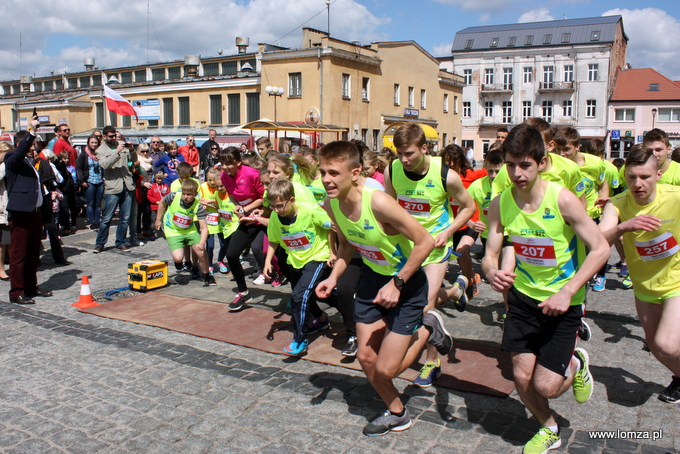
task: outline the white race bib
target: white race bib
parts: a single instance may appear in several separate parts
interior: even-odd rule
[[[288,235],[282,235],[282,239],[286,245],[288,250],[298,251],[310,249],[312,245],[309,240],[303,232],[299,232],[294,234]]]
[[[552,238],[543,238],[525,237],[512,235],[511,237],[517,260],[531,265],[547,267],[557,266],[556,254],[555,253],[554,242]]]
[[[398,195],[397,200],[400,206],[413,216],[429,217],[431,213],[430,212],[430,203],[429,199],[423,198],[410,197],[402,195]]]
[[[649,241],[635,241],[635,246],[640,256],[643,261],[650,261],[663,259],[671,256],[678,252],[680,248],[677,241],[669,230],[663,234]]]
[[[348,241],[359,253],[361,255],[370,261],[378,265],[389,266],[389,262],[388,262],[379,248],[375,246],[365,245],[348,240]]]

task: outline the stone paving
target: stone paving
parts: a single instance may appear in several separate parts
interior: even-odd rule
[[[7,453],[295,453],[299,452],[320,453],[483,453],[518,452],[539,426],[529,418],[516,393],[504,399],[437,388],[420,389],[403,380],[395,380],[415,423],[409,431],[368,438],[361,434],[362,427],[385,408],[360,372],[276,355],[170,331],[80,313],[70,305],[78,299],[81,276],[88,273],[94,293],[125,286],[127,264],[141,259],[171,258],[163,239],[123,253],[112,248],[93,255],[94,233],[84,232],[64,238],[65,252],[72,265],[54,268],[48,252],[38,275],[42,287],[54,291],[54,297],[38,299],[36,305],[23,307],[7,303],[8,283],[0,283],[0,402],[0,452]],[[670,382],[670,374],[643,348],[643,332],[635,316],[631,292],[624,290],[612,273],[605,292],[589,294],[588,316],[594,339],[582,345],[590,354],[596,388],[589,403],[577,405],[569,392],[551,403],[562,428],[563,446],[554,452],[586,453],[613,452],[662,453],[680,450],[680,428],[677,423],[677,407],[659,402],[655,396]],[[502,308],[497,294],[481,283],[481,291],[465,314],[443,308],[447,326],[455,337],[499,345],[502,327],[497,318]],[[218,287],[203,288],[198,281],[179,280],[171,292],[206,299],[231,300],[235,287],[228,277],[217,275]],[[655,441],[627,438],[595,439],[588,433],[593,430],[662,431],[662,438]],[[268,302],[283,299],[290,286],[277,289],[255,289],[255,304],[266,308]]]

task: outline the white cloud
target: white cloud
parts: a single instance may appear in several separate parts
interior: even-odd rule
[[[51,0],[35,0],[30,9],[18,0],[3,0],[0,4],[0,17],[8,18],[15,17],[22,20],[6,20],[0,30],[0,42],[4,43],[0,55],[0,80],[16,78],[22,75],[46,75],[51,71],[79,71],[83,69],[83,57],[94,57],[99,68],[141,64],[147,62],[147,3],[136,0],[120,0],[114,4],[104,0],[73,0],[58,2]],[[250,37],[250,51],[254,51],[258,43],[277,43],[289,47],[299,47],[301,43],[301,30],[295,27],[307,26],[326,31],[327,21],[325,2],[318,0],[299,0],[295,2],[284,0],[228,0],[217,2],[189,0],[150,0],[152,26],[149,31],[149,60],[153,62],[182,59],[186,55],[200,54],[206,56],[217,55],[217,49],[224,49],[225,54],[236,53],[235,36]],[[376,16],[356,0],[335,0],[331,5],[331,34],[341,39],[366,43],[387,38],[374,30],[389,23],[389,18]],[[20,70],[19,39],[22,33],[22,61]]]
[[[453,42],[447,42],[434,47],[432,51],[432,55],[436,57],[446,56],[450,56]]]
[[[657,8],[631,9],[614,9],[604,12],[602,16],[615,15],[621,15],[623,19],[624,30],[629,38],[627,53],[627,61],[635,68],[652,67],[664,75],[674,80],[680,80],[680,49],[677,45],[677,31],[680,27],[678,19],[670,15],[665,11]]]
[[[550,13],[550,11],[546,8],[538,8],[540,9],[531,10],[526,12],[519,17],[518,22],[521,23],[531,22],[548,21],[554,20],[554,17]]]

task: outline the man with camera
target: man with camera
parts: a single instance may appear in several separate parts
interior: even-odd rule
[[[135,187],[131,172],[128,164],[131,160],[131,144],[116,139],[116,129],[109,125],[103,129],[103,142],[96,151],[102,171],[105,190],[103,200],[102,219],[98,231],[94,253],[102,252],[107,241],[109,232],[109,227],[115,211],[119,206],[119,219],[116,234],[115,247],[120,251],[128,253],[129,249],[125,244],[129,218],[131,210],[132,199],[134,195]]]

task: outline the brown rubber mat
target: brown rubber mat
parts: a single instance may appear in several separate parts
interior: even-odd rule
[[[292,341],[291,315],[280,312],[252,307],[247,307],[239,312],[229,312],[226,304],[178,297],[155,292],[149,292],[132,297],[116,300],[80,311],[98,316],[158,327],[282,355],[282,349]],[[456,341],[447,361],[442,360],[442,374],[435,385],[462,391],[501,397],[509,395],[514,389],[509,355],[494,347],[466,341]],[[339,333],[331,323],[331,328],[311,335],[308,353],[303,358],[310,361],[359,370],[361,365],[353,358],[345,358],[340,353],[346,342],[344,332]],[[418,376],[419,363],[402,373],[401,378],[412,381]]]

